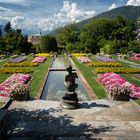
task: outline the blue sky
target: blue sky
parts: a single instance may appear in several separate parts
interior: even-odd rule
[[[13,28],[18,29],[16,28],[21,28],[25,32],[30,32],[39,33],[39,29],[43,32],[48,32],[54,30],[54,29],[74,22],[78,22],[83,20],[94,16],[105,11],[111,10],[111,9],[126,5],[130,5],[139,6],[140,4],[140,0],[0,0],[0,24],[4,24],[10,21]]]

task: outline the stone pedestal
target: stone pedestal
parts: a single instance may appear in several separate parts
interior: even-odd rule
[[[62,100],[61,107],[62,107],[66,109],[75,109],[79,108],[79,106],[78,102],[77,93],[73,92],[75,93],[67,93],[63,98],[63,102]]]

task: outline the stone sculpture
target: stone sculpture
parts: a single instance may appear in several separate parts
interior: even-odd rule
[[[78,108],[78,100],[77,93],[75,91],[77,87],[78,89],[78,84],[76,84],[76,78],[78,78],[78,77],[77,73],[76,73],[72,71],[72,67],[70,64],[66,69],[68,73],[65,77],[65,79],[64,84],[66,88],[68,91],[69,92],[65,94],[63,98],[63,101],[61,105],[63,108],[70,109],[74,109]]]

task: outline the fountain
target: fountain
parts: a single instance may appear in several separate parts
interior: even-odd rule
[[[42,100],[53,101],[60,101],[62,102],[64,96],[68,91],[65,85],[64,86],[65,81],[65,77],[68,73],[68,71],[66,69],[68,65],[72,65],[73,70],[71,71],[76,72],[76,69],[71,63],[68,59],[68,57],[58,57],[56,58],[55,58],[49,70],[47,79],[46,80],[42,91],[41,98]],[[79,76],[78,77],[76,80],[77,85],[78,83],[78,88],[76,88],[76,92],[78,95],[78,100],[81,101],[90,101],[91,99],[88,95],[86,89],[85,89],[81,80]]]
[[[75,109],[79,108],[78,100],[77,95],[76,91],[75,93],[76,88],[78,88],[78,84],[75,83],[76,78],[78,78],[78,77],[77,73],[76,73],[72,71],[72,67],[70,64],[66,69],[68,73],[69,74],[65,75],[65,80],[64,84],[67,90],[67,93],[63,96],[62,100],[63,99],[62,103],[61,104],[62,107],[66,109]]]

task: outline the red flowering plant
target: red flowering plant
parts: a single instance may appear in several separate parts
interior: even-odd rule
[[[17,83],[13,85],[12,88],[12,92],[10,94],[14,95],[15,94],[20,94],[18,95],[22,94],[26,94],[29,93],[30,90],[29,85],[21,83]]]

